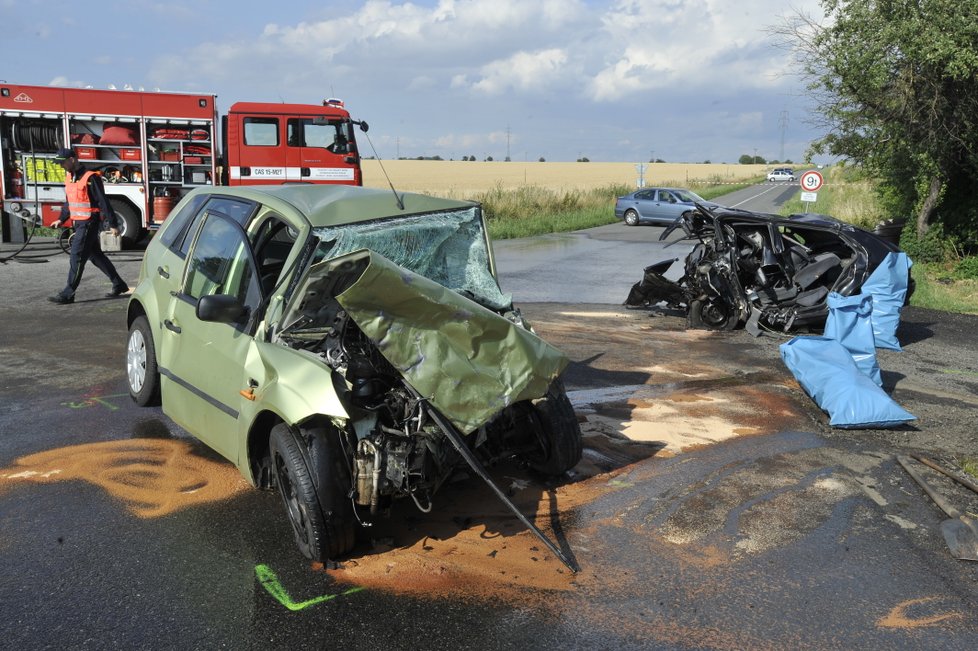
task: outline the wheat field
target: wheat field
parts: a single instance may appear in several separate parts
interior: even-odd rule
[[[362,163],[364,186],[382,188],[390,187],[381,168],[382,164],[395,188],[399,190],[462,198],[497,188],[505,190],[531,186],[557,191],[586,190],[617,185],[636,187],[638,172],[634,163],[518,162],[441,161],[425,160],[387,160],[381,161],[364,159]],[[765,174],[769,166],[763,165],[645,163],[644,185],[688,186],[697,184],[735,182]]]

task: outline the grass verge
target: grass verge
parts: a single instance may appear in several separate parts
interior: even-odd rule
[[[633,191],[632,187],[625,185],[613,185],[586,190],[567,190],[559,191],[537,186],[528,185],[513,189],[505,189],[499,186],[469,198],[479,201],[483,205],[491,237],[495,239],[506,239],[535,236],[541,234],[572,231],[609,224],[618,221],[614,214],[615,199]],[[725,184],[713,180],[689,184],[689,188],[705,199],[710,199],[748,186],[753,183]],[[680,186],[677,182],[662,186]]]
[[[966,458],[961,461],[961,466],[964,471],[973,477],[978,478],[978,458]]]

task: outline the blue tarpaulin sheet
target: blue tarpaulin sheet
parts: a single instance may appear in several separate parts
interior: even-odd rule
[[[871,294],[873,298],[872,320],[876,347],[895,350],[902,350],[896,334],[900,319],[900,313],[905,302],[909,280],[909,271],[912,266],[912,262],[905,252],[890,252],[864,283],[861,289],[861,294]]]
[[[830,337],[796,337],[780,346],[781,357],[802,387],[823,410],[829,414],[831,427],[858,429],[885,428],[908,422],[916,418],[889,397],[883,389],[860,371],[848,350],[839,342]]]
[[[829,312],[824,329],[824,336],[838,341],[851,355],[856,365],[862,373],[874,381],[877,386],[882,386],[881,372],[877,363],[874,330],[871,318],[873,311],[874,298],[871,294],[859,295],[846,297],[834,292],[828,295],[827,300]]]

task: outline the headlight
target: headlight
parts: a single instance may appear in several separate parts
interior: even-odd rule
[[[16,213],[20,211],[22,207],[22,204],[18,202],[14,202],[10,203],[11,211]]]

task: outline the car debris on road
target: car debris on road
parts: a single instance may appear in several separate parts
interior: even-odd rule
[[[679,217],[659,237],[663,241],[679,228],[684,234],[681,240],[693,240],[697,242],[684,261],[684,275],[674,282],[665,276],[678,257],[646,266],[642,280],[633,286],[625,301],[625,306],[638,307],[661,304],[686,311],[689,327],[717,330],[730,330],[742,324],[755,336],[763,329],[782,332],[823,328],[829,310],[827,300],[830,293],[848,296],[859,294],[867,280],[890,253],[900,252],[897,246],[874,234],[824,215],[798,214],[786,216],[696,205],[696,209]],[[907,271],[905,301],[909,301],[915,284]]]

